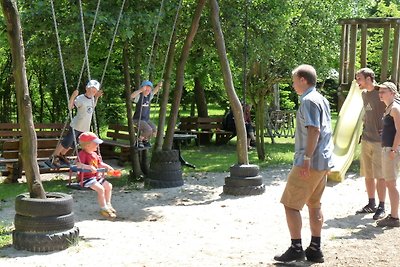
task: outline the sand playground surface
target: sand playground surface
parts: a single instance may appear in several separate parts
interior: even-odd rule
[[[325,257],[325,264],[313,264],[307,261],[288,264],[276,263],[272,257],[283,252],[291,245],[283,207],[279,202],[290,166],[279,168],[260,170],[266,189],[265,194],[253,196],[231,196],[222,194],[222,187],[227,173],[189,173],[185,171],[184,177],[185,183],[182,187],[148,190],[141,188],[113,188],[113,206],[118,212],[118,218],[112,222],[99,216],[95,191],[70,190],[74,200],[75,225],[80,228],[80,241],[66,250],[46,253],[37,253],[16,250],[12,246],[0,248],[0,266],[140,266],[144,267],[167,266],[197,266],[201,267],[224,266],[389,266],[400,266],[400,228],[377,228],[371,214],[363,215],[355,215],[355,211],[365,205],[367,200],[363,178],[350,172],[343,183],[328,182],[322,201],[324,217],[324,223],[322,237],[322,247]],[[12,223],[15,214],[13,198],[1,203],[0,220],[8,224]],[[310,241],[308,213],[306,208],[302,210],[303,226],[303,248],[307,247]],[[389,210],[389,202],[385,206]]]

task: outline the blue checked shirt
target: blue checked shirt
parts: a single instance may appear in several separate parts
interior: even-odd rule
[[[297,112],[296,117],[295,148],[294,165],[299,166],[303,166],[303,158],[305,154],[305,150],[307,145],[307,126],[313,126],[320,129],[320,135],[314,152],[311,156],[310,167],[316,170],[330,170],[333,166],[332,154],[333,150],[330,108],[329,103],[326,98],[316,91],[315,87],[310,87],[304,94],[300,96],[300,106]]]

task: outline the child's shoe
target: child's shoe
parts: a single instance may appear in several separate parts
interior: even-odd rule
[[[115,214],[118,212],[110,205],[107,205],[108,209]]]
[[[100,212],[101,215],[106,218],[116,218],[116,214],[109,209],[101,209]]]

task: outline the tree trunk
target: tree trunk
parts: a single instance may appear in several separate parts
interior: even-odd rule
[[[159,116],[158,129],[156,138],[155,143],[155,150],[159,152],[162,148],[162,144],[164,136],[164,131],[168,102],[170,90],[171,80],[171,75],[173,67],[174,61],[175,52],[177,36],[176,33],[176,28],[175,26],[169,46],[169,50],[167,55],[167,59],[164,76],[163,77],[163,88],[161,101],[160,105]]]
[[[237,148],[238,164],[249,164],[247,148],[247,138],[242,107],[239,100],[234,88],[231,71],[229,65],[226,53],[224,38],[221,27],[219,17],[219,8],[218,4],[216,0],[210,0],[211,14],[211,20],[213,25],[215,42],[216,42],[217,50],[220,60],[224,83],[230,103],[235,118],[235,123],[237,134]]]
[[[197,109],[197,113],[199,117],[208,117],[208,111],[206,98],[204,89],[202,86],[201,81],[199,77],[195,77],[194,80],[194,97],[196,104]]]
[[[261,97],[257,100],[259,101],[256,107],[256,136],[257,152],[259,160],[265,160],[265,146],[264,133],[265,125],[264,121],[265,121],[264,117],[265,107],[265,99]]]
[[[133,149],[136,140],[134,127],[132,119],[133,114],[131,101],[130,97],[132,92],[131,91],[131,84],[129,62],[129,45],[126,41],[123,50],[123,70],[124,74],[125,94],[126,105],[127,111],[128,125],[131,149],[130,150],[130,156],[132,169],[131,173],[133,177],[129,177],[133,180],[138,178],[142,174],[138,151]]]
[[[44,189],[40,179],[39,167],[37,163],[37,140],[32,115],[32,109],[31,100],[29,94],[25,63],[24,45],[23,43],[22,32],[18,10],[14,0],[2,0],[2,6],[7,25],[8,40],[11,48],[13,72],[15,81],[16,92],[19,118],[19,122],[22,134],[22,138],[20,142],[22,142],[21,151],[24,169],[31,198],[46,198]]]
[[[205,5],[206,0],[199,0],[194,14],[191,26],[182,49],[182,53],[177,67],[176,78],[177,79],[175,88],[173,101],[164,143],[163,146],[163,150],[171,150],[173,142],[173,137],[178,114],[179,110],[180,101],[182,96],[183,85],[184,79],[184,69],[188,58],[191,45],[199,27],[199,23],[202,11]]]

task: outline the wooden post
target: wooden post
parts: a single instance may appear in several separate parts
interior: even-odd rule
[[[399,40],[400,36],[400,26],[398,21],[395,25],[394,30],[393,52],[392,61],[392,81],[398,84],[399,80],[399,63],[400,65],[399,58],[399,54],[400,44]]]
[[[360,54],[361,68],[365,68],[367,65],[367,24],[363,23],[361,26],[361,52]]]
[[[387,80],[388,76],[389,53],[390,39],[390,24],[384,26],[383,41],[383,46],[381,62],[381,70],[380,81],[382,82]]]
[[[348,79],[348,83],[350,83],[354,80],[355,76],[355,68],[357,41],[357,30],[358,24],[355,24],[350,26],[350,35],[349,54],[349,62]]]

